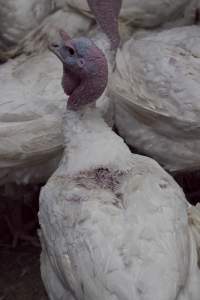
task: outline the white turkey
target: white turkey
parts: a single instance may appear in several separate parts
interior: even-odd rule
[[[63,157],[58,168],[41,192],[40,201],[39,219],[41,227],[40,237],[42,244],[41,267],[42,277],[50,299],[55,300],[125,300],[156,300],[198,300],[200,291],[200,271],[198,267],[198,257],[199,233],[198,228],[193,221],[199,222],[199,209],[194,207],[195,213],[191,211],[190,220],[192,227],[188,222],[187,210],[189,206],[182,191],[172,178],[152,159],[131,153],[124,142],[104,121],[95,106],[95,102],[103,92],[107,83],[108,70],[105,56],[89,38],[79,38],[71,39],[66,33],[61,32],[62,39],[60,43],[52,45],[52,51],[56,54],[63,64],[63,74],[62,85],[65,92],[69,97],[63,127],[65,146]]]
[[[27,198],[27,186],[44,184],[49,177],[56,168],[58,164],[63,147],[63,139],[61,130],[62,114],[64,103],[64,95],[59,83],[60,65],[52,58],[52,54],[47,49],[47,45],[48,39],[55,39],[57,27],[67,27],[71,33],[77,35],[81,32],[87,32],[91,22],[85,17],[67,10],[62,11],[58,11],[45,19],[40,26],[36,28],[36,35],[31,35],[29,39],[31,46],[35,45],[34,55],[29,56],[23,55],[11,60],[4,64],[0,65],[0,86],[1,92],[0,109],[0,135],[1,139],[0,152],[0,186],[5,188],[0,200],[8,203],[8,215],[11,216],[9,223],[7,217],[6,222],[9,226],[13,239],[13,245],[16,245],[18,240],[26,238],[30,240],[25,231],[27,232],[26,227],[19,217],[19,209],[20,203],[24,204],[25,198]],[[47,39],[47,32],[50,36]]]
[[[116,105],[115,121],[117,129],[126,142],[140,152],[152,157],[158,161],[163,167],[171,172],[176,172],[179,177],[185,177],[190,184],[188,188],[183,184],[189,193],[199,188],[199,175],[196,173],[198,177],[191,179],[187,175],[188,172],[200,169],[200,149],[199,116],[200,112],[199,91],[200,64],[199,55],[200,35],[198,26],[189,26],[170,29],[159,32],[151,31],[142,35],[134,36],[129,40],[117,54],[116,71],[112,79],[112,84],[110,85],[111,95]]]
[[[7,52],[14,50],[15,46],[19,45],[24,36],[33,29],[37,27],[43,20],[47,16],[53,11],[54,7],[54,1],[52,0],[0,0],[0,7],[1,5],[0,14],[0,59],[3,59]]]

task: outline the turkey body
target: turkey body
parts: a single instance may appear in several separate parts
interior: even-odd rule
[[[91,117],[89,113],[79,119],[67,115],[65,121],[69,130],[64,129],[67,146],[64,155],[59,167],[43,189],[40,198],[40,210],[39,217],[41,228],[42,253],[41,260],[42,277],[51,300],[90,300],[94,299],[109,300],[151,300],[155,299],[164,300],[198,300],[200,275],[197,265],[197,256],[195,243],[188,224],[187,209],[188,205],[182,191],[170,176],[153,160],[149,158],[132,154],[119,136],[115,135],[109,127],[96,115]]]
[[[1,22],[0,35],[1,39],[0,44],[0,49],[5,51],[11,49],[18,44],[19,44],[26,34],[39,25],[46,16],[54,10],[54,5],[53,1],[49,0],[44,0],[40,1],[36,0],[26,0],[28,1],[20,0],[9,0],[7,1],[0,1],[1,8],[0,15],[0,24]]]
[[[199,168],[200,163],[199,148],[200,144],[199,139],[199,79],[200,66],[198,56],[198,52],[200,40],[199,30],[198,26],[184,26],[158,32],[146,32],[143,37],[134,37],[124,44],[122,50],[117,53],[116,71],[112,78],[111,93],[115,103],[115,124],[119,133],[129,145],[135,148],[140,152],[157,160],[164,168],[171,172],[177,172],[194,170]]]

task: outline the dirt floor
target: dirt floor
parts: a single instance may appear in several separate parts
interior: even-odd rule
[[[15,202],[10,201],[5,197],[1,188],[0,189],[0,300],[48,300],[41,278],[40,271],[40,254],[41,250],[40,246],[36,247],[31,245],[30,242],[19,240],[15,248],[13,248],[13,237],[8,225],[5,221],[5,216],[11,217],[13,212],[17,212]],[[22,205],[22,214],[24,225],[29,221],[34,221],[34,226],[30,232],[29,232],[33,238],[37,239],[37,230],[39,226],[37,218],[39,189],[34,188],[35,194],[31,192],[31,199],[34,203],[34,205]],[[16,227],[17,223],[14,226]],[[30,191],[29,187],[28,191]],[[39,239],[38,244],[39,246]]]
[[[41,278],[40,273],[39,257],[41,249],[30,246],[24,245],[19,245],[14,249],[4,243],[0,244],[0,300],[49,300],[44,289]]]

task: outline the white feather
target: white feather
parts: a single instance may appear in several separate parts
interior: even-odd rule
[[[41,262],[43,271],[43,279],[52,300],[70,299],[77,300],[156,300],[197,300],[200,292],[200,274],[197,264],[197,253],[196,244],[188,224],[187,209],[188,205],[182,191],[172,178],[152,159],[137,155],[131,154],[127,147],[121,138],[112,132],[110,128],[105,124],[99,114],[88,108],[81,112],[67,112],[64,127],[66,149],[59,167],[42,191],[40,198],[40,210],[39,217],[41,228],[41,238],[43,245]],[[102,186],[96,177],[97,168],[102,168],[112,174],[114,183],[109,185],[107,179]],[[58,285],[67,292],[62,299],[56,291]],[[53,278],[55,285],[51,284]]]

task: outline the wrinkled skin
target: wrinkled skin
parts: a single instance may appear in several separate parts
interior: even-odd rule
[[[73,110],[77,110],[87,104],[94,102],[101,96],[105,89],[107,84],[108,76],[108,67],[106,59],[102,51],[89,39],[83,37],[79,38],[71,39],[64,30],[60,31],[61,38],[61,42],[54,44],[50,46],[50,50],[60,59],[63,64],[63,74],[62,85],[65,92],[69,97],[67,105],[67,108]]]
[[[111,42],[111,49],[115,51],[118,47],[120,42],[120,38],[118,28],[118,17],[120,12],[122,1],[123,0],[87,0],[88,4],[94,15],[98,24],[103,32],[107,35]]]

